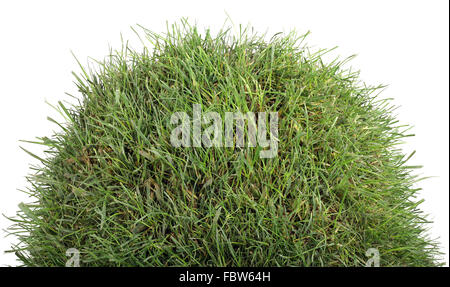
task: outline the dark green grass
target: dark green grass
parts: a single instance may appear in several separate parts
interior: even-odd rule
[[[377,96],[381,87],[369,87],[358,80],[358,74],[345,69],[346,60],[324,63],[321,58],[327,50],[312,52],[302,44],[306,37],[294,34],[273,36],[269,41],[244,29],[235,37],[226,29],[214,36],[207,31],[201,35],[196,28],[183,21],[180,26],[174,26],[163,36],[144,30],[147,46],[143,51],[136,51],[126,46],[99,62],[95,70],[85,70],[75,78],[82,97],[78,105],[66,107],[60,102],[58,108],[68,121],[60,124],[61,131],[49,137],[39,138],[37,142],[47,147],[47,156],[29,179],[31,186],[28,191],[35,202],[21,205],[11,230],[21,242],[12,248],[25,266],[62,266],[67,262],[66,250],[73,247],[81,251],[81,266],[364,266],[368,258],[364,255],[369,248],[378,248],[381,266],[431,266],[439,264],[435,257],[440,253],[435,242],[427,238],[424,232],[426,220],[418,208],[416,178],[398,146],[407,134],[408,127],[399,125],[393,116],[390,102]],[[259,159],[260,148],[173,148],[170,143],[170,116],[177,111],[191,112],[194,103],[201,103],[203,112],[252,111],[279,111],[279,144],[277,157],[270,159]]]

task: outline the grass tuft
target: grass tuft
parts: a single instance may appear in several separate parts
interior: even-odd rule
[[[438,266],[439,247],[425,235],[426,218],[419,209],[415,184],[418,180],[399,147],[409,128],[398,124],[392,113],[393,108],[389,101],[378,96],[382,86],[368,86],[360,82],[357,73],[344,68],[348,59],[324,63],[322,57],[328,50],[313,52],[304,45],[306,35],[278,34],[269,39],[243,28],[235,37],[226,28],[213,36],[208,29],[203,33],[183,20],[161,36],[143,28],[147,48],[137,52],[126,45],[98,63],[95,70],[82,68],[82,72],[74,75],[82,98],[77,105],[67,106],[60,102],[57,107],[67,120],[59,124],[61,131],[33,142],[47,147],[45,159],[32,155],[42,162],[28,178],[31,185],[27,191],[35,201],[21,206],[9,231],[21,241],[11,249],[26,266],[64,266],[68,258],[66,250],[73,247],[80,251],[80,266],[364,266],[368,259],[365,252],[371,248],[379,249],[381,266]],[[193,104],[201,104],[204,112],[265,111],[276,111],[279,115],[278,152],[275,158],[264,159],[259,158],[260,148],[174,148],[170,142],[170,117],[175,112],[184,111],[191,115]]]

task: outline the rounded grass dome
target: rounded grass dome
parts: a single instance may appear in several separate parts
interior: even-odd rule
[[[69,106],[59,103],[59,109],[67,119],[58,133],[38,140],[47,147],[49,156],[41,159],[41,165],[29,178],[31,185],[28,191],[36,201],[21,205],[11,232],[17,235],[20,243],[12,249],[25,266],[64,266],[70,258],[68,250],[78,250],[80,266],[365,266],[376,255],[381,266],[437,266],[438,246],[424,234],[426,220],[418,208],[415,183],[417,178],[406,164],[407,159],[398,146],[406,133],[393,116],[391,103],[378,96],[380,87],[372,87],[360,82],[356,73],[344,68],[345,60],[326,63],[322,59],[325,49],[314,53],[304,45],[305,34],[276,35],[269,39],[245,30],[236,36],[226,29],[213,36],[207,29],[203,34],[185,21],[162,36],[144,29],[148,47],[138,51],[127,47],[114,52],[92,70],[83,69],[76,79],[81,98],[78,105]]]

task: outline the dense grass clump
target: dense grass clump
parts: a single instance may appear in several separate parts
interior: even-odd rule
[[[337,60],[327,64],[321,60],[325,50],[314,53],[303,44],[304,37],[291,33],[286,36],[276,35],[269,40],[244,30],[235,37],[226,29],[214,36],[207,30],[200,34],[196,27],[183,22],[161,36],[144,29],[147,48],[137,52],[126,46],[112,53],[95,68],[76,75],[76,83],[82,96],[79,104],[68,107],[59,102],[59,110],[68,119],[53,136],[40,138],[37,142],[46,146],[49,157],[39,158],[42,163],[29,178],[31,185],[28,191],[36,202],[21,205],[12,230],[21,242],[12,249],[26,266],[64,266],[68,258],[65,251],[71,247],[80,250],[80,266],[364,266],[368,259],[365,252],[371,248],[379,249],[381,266],[437,266],[438,247],[424,235],[426,220],[418,208],[414,184],[417,180],[398,146],[408,128],[397,124],[388,101],[377,97],[380,87],[367,86],[358,80],[358,74],[343,67],[346,62]],[[193,104],[200,104],[203,112],[214,111],[223,116],[225,112],[279,112],[278,154],[272,158],[260,158],[261,148],[175,147],[170,143],[172,113],[183,111],[192,116]]]

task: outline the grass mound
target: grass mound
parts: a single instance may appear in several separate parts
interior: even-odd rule
[[[71,247],[80,250],[80,266],[364,266],[369,259],[365,252],[372,248],[378,249],[381,266],[429,266],[437,264],[438,246],[424,235],[425,218],[419,210],[413,185],[417,181],[398,146],[407,129],[397,124],[390,104],[377,96],[380,87],[367,86],[358,80],[358,73],[342,68],[346,61],[322,62],[324,50],[313,53],[302,44],[305,37],[291,33],[286,36],[276,35],[269,40],[245,30],[235,37],[226,29],[214,36],[208,31],[200,34],[196,27],[184,22],[161,36],[144,29],[149,45],[142,52],[125,47],[112,53],[93,70],[85,70],[75,78],[82,98],[77,105],[67,107],[59,102],[59,109],[68,122],[60,124],[61,131],[49,137],[38,138],[38,143],[47,146],[48,156],[29,178],[32,187],[27,191],[36,202],[21,205],[11,230],[21,242],[12,248],[25,266],[64,266],[69,258],[65,251]],[[278,151],[273,158],[260,158],[263,147],[173,147],[170,139],[174,126],[169,122],[174,112],[183,112],[192,115],[194,104],[200,104],[203,112],[216,112],[222,117],[227,112],[278,112]]]

